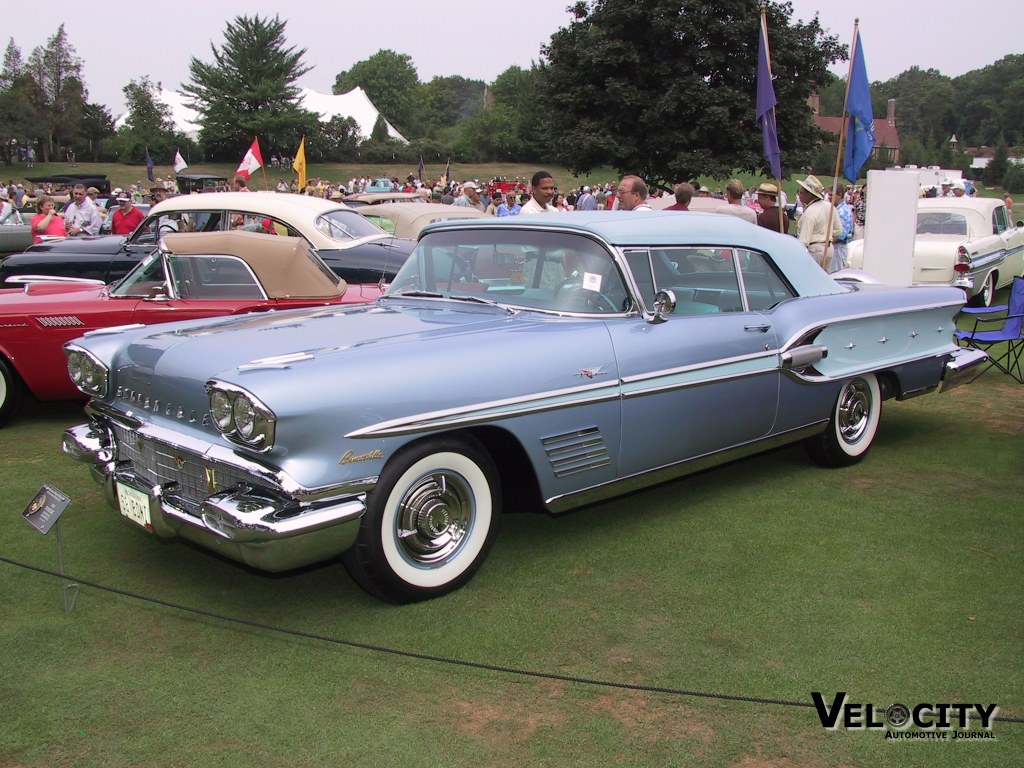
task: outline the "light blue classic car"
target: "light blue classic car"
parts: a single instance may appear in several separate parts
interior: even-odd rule
[[[577,213],[432,223],[384,296],[369,305],[310,309],[90,334],[66,345],[70,376],[90,396],[88,423],[67,430],[62,450],[89,465],[120,514],[158,536],[185,538],[262,570],[281,571],[342,555],[351,574],[367,591],[387,601],[408,602],[439,596],[466,583],[482,562],[496,535],[502,508],[564,511],[789,442],[804,441],[813,460],[828,467],[861,461],[877,432],[883,399],[915,396],[970,381],[985,354],[956,347],[953,320],[966,298],[954,287],[895,288],[835,281],[815,264],[798,241],[734,218],[700,213]]]

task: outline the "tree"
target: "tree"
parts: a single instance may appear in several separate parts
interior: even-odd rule
[[[1015,163],[1010,163],[1003,177],[1003,184],[1005,189],[1012,194],[1019,194],[1024,193],[1024,165],[1020,165]]]
[[[485,83],[479,80],[473,80],[458,76],[435,77],[428,83],[418,87],[416,101],[419,105],[417,123],[421,126],[422,135],[436,137],[462,133],[460,122],[478,113],[483,107]]]
[[[208,153],[215,159],[239,159],[255,137],[260,138],[264,146],[297,146],[313,113],[298,106],[299,89],[295,82],[311,69],[301,62],[306,50],[287,46],[284,32],[286,23],[275,16],[272,20],[256,17],[239,16],[225,26],[225,45],[220,50],[211,43],[213,61],[207,64],[194,57],[189,62],[191,81],[182,86],[183,93],[191,99],[190,105],[200,113],[200,138]]]
[[[735,170],[765,171],[761,140],[755,117],[755,103],[760,0],[594,0],[576,3],[571,9],[576,19],[553,35],[549,44],[543,47],[539,95],[552,140],[556,158],[580,174],[609,163],[621,172],[638,174],[661,186],[703,175],[725,178]],[[835,37],[824,34],[816,16],[810,23],[789,23],[793,8],[787,3],[769,2],[767,9],[784,175],[809,163],[819,137],[806,102],[810,94],[830,82],[829,65],[844,54]],[[642,41],[636,38],[637,29],[644,29]]]
[[[358,62],[349,70],[337,74],[332,91],[335,95],[346,93],[357,87],[361,88],[380,113],[400,132],[408,136],[416,133],[416,92],[419,85],[418,75],[410,57],[384,48],[366,60]]]
[[[10,38],[4,53],[2,68],[0,71],[0,92],[5,91],[12,87],[16,78],[22,74],[24,69],[24,62],[20,48],[16,45],[14,39]]]
[[[117,154],[121,162],[139,164],[144,162],[146,150],[154,158],[170,158],[181,143],[181,136],[176,133],[171,108],[160,99],[161,84],[152,82],[147,75],[131,81],[122,89],[127,109],[125,123],[118,131],[115,143]]]
[[[982,178],[985,185],[992,187],[997,187],[1003,184],[1005,175],[1009,167],[1008,152],[1007,143],[1002,139],[996,144],[993,157],[983,171]]]
[[[27,141],[37,137],[41,118],[35,105],[40,102],[42,98],[35,80],[28,73],[22,73],[13,79],[8,87],[0,91],[0,155],[6,165],[12,165],[14,148],[18,146],[24,146]]]
[[[104,141],[115,134],[115,121],[106,106],[94,103],[89,103],[84,105],[81,123],[81,136],[88,143],[89,155],[92,162],[99,162],[101,148]]]
[[[42,161],[49,162],[52,141],[59,148],[70,146],[80,132],[80,122],[88,94],[81,77],[82,63],[68,39],[62,23],[44,48],[36,48],[30,56],[29,70],[37,82],[43,101],[38,110],[43,123]]]

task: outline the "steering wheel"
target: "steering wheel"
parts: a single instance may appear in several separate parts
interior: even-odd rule
[[[584,289],[581,283],[571,279],[566,279],[556,289],[554,295],[554,306],[575,311],[616,312],[620,310],[613,301],[604,293]]]

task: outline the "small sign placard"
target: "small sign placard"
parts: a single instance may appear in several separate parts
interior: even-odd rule
[[[22,513],[24,519],[43,534],[47,534],[52,527],[58,520],[70,503],[70,498],[52,486],[44,485]]]

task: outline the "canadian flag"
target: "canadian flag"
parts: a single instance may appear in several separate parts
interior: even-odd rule
[[[263,161],[258,143],[258,139],[254,139],[249,149],[246,153],[236,171],[236,176],[241,176],[248,180],[253,172],[263,166]]]

